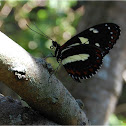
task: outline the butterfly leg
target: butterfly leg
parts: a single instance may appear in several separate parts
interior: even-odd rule
[[[44,59],[45,60],[50,57],[54,57],[56,56],[51,53],[47,55]],[[50,54],[51,54],[51,55],[50,56]]]
[[[60,62],[58,67],[53,71],[49,77],[48,81],[48,83],[50,79],[53,74],[57,73],[58,70],[62,62]]]

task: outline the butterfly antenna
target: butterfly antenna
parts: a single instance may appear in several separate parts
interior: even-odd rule
[[[45,37],[53,41],[52,39],[40,30],[34,22],[35,27],[45,36],[47,36]]]
[[[40,33],[34,30],[27,24],[26,24],[29,29],[42,36],[53,41],[53,40],[46,35],[42,32]],[[38,29],[38,28],[37,27],[37,29]],[[40,30],[39,29],[39,31],[40,31]],[[44,34],[41,34],[42,33]]]

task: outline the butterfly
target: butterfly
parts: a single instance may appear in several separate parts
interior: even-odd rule
[[[55,49],[55,51],[54,58],[55,56],[58,63],[61,62],[68,73],[75,81],[80,82],[80,79],[85,79],[89,78],[96,73],[101,66],[102,62],[104,56],[109,53],[109,50],[113,48],[113,46],[119,38],[120,32],[121,31],[119,26],[117,24],[111,23],[105,23],[97,25],[96,25],[87,29],[76,35],[69,40],[64,44],[61,46],[55,41],[52,40],[52,46],[50,46],[51,49]]]

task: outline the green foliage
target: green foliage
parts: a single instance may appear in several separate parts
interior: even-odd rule
[[[39,32],[37,28],[35,27],[34,23],[35,21],[35,23],[39,29],[51,38],[56,41],[61,45],[69,39],[74,35],[76,34],[76,28],[80,18],[81,18],[82,13],[77,10],[73,10],[72,7],[77,5],[77,1],[75,0],[73,1],[61,0],[37,1],[31,1],[33,0],[25,1],[15,1],[9,0],[7,1],[1,1],[0,13],[1,13],[0,19],[0,23],[1,31],[2,31],[16,42],[19,44],[34,56],[40,57],[44,57],[48,55],[51,51],[50,49],[51,41],[42,36],[39,35],[29,29],[26,25],[27,24],[33,29]]]
[[[110,116],[112,117],[109,118],[109,126],[116,126],[114,125],[126,126],[126,118],[123,117],[123,115],[120,119],[115,115],[114,114]]]
[[[44,20],[45,18],[45,21],[48,17],[48,15],[46,11],[47,10],[40,9],[37,13],[37,15],[40,20]]]

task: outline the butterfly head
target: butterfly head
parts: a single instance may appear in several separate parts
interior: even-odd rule
[[[59,45],[56,41],[52,41],[52,46],[51,44],[50,49],[53,49],[59,47]]]

